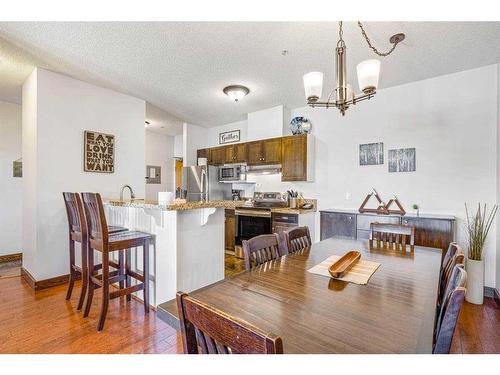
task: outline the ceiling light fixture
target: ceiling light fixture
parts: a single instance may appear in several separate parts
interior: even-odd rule
[[[350,105],[354,105],[358,102],[372,98],[376,93],[378,85],[380,69],[380,61],[376,59],[365,60],[357,65],[357,74],[359,87],[363,94],[356,96],[351,87],[347,82],[346,67],[346,47],[343,37],[343,24],[341,20],[339,23],[339,39],[337,43],[335,57],[336,79],[336,86],[330,93],[326,101],[321,103],[319,100],[322,96],[323,72],[312,72],[308,73],[303,76],[304,87],[308,105],[312,107],[324,107],[328,108],[333,107],[338,108],[343,116]],[[361,22],[358,22],[361,32],[369,47],[379,56],[384,57],[390,55],[399,43],[405,39],[405,34],[401,33],[393,35],[390,39],[392,46],[388,52],[379,52],[372,44],[365,31]],[[330,100],[335,90],[335,102]]]
[[[250,90],[246,87],[241,85],[232,85],[225,87],[222,91],[233,100],[237,102],[249,94]]]

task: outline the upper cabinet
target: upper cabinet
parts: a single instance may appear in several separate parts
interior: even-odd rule
[[[198,150],[198,155],[207,155],[208,165],[220,165],[234,163],[246,163],[250,166],[261,165],[272,165],[281,164],[282,168],[282,181],[313,181],[314,159],[314,139],[312,135],[308,134],[302,135],[298,135],[267,139],[249,142]]]

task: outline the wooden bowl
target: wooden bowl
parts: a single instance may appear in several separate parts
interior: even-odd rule
[[[361,256],[361,253],[357,251],[350,251],[329,267],[329,272],[331,276],[337,278],[341,277],[358,262]]]

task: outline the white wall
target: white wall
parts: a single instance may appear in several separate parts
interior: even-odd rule
[[[500,204],[500,64],[497,64],[497,204]],[[500,223],[500,219],[498,219],[500,212],[497,215],[496,224],[497,222],[497,234],[496,245],[497,249],[496,258],[496,288],[500,293],[500,230],[498,227],[498,223]]]
[[[290,116],[290,110],[281,105],[274,107],[259,111],[253,112],[248,114],[248,121],[247,140],[250,141],[268,138],[279,137],[283,135],[283,125],[286,120],[287,123]]]
[[[68,273],[67,220],[61,193],[65,191],[89,191],[100,192],[103,197],[119,197],[120,186],[130,184],[138,197],[145,197],[145,133],[144,129],[145,101],[41,69],[36,69],[23,85],[23,161],[26,166],[25,171],[23,200],[24,206],[23,229],[23,250],[29,249],[30,256],[22,264],[37,280],[49,278]],[[115,172],[110,174],[83,172],[83,134],[84,130],[92,130],[115,135]]]
[[[491,205],[497,200],[497,65],[481,68],[407,84],[379,91],[373,100],[361,103],[349,109],[344,118],[334,109],[314,109],[307,107],[292,110],[291,117],[304,116],[310,119],[316,139],[315,183],[281,183],[279,175],[251,177],[258,183],[257,189],[268,191],[284,191],[291,188],[304,192],[305,198],[318,198],[318,208],[352,208],[357,209],[373,185],[385,200],[396,194],[408,212],[413,203],[419,204],[422,213],[445,213],[457,216],[458,240],[464,245],[464,202],[473,205],[483,201]],[[387,161],[388,149],[416,147],[416,172],[389,173]],[[379,166],[359,166],[359,143],[384,142],[384,164]],[[495,286],[496,234],[493,227],[485,249],[487,286]],[[351,199],[345,200],[346,193],[350,194]]]
[[[197,165],[197,150],[206,147],[205,144],[207,143],[208,135],[208,131],[206,128],[192,124],[184,123],[183,128],[183,165],[188,166]]]
[[[163,191],[174,191],[175,169],[173,155],[174,157],[174,137],[149,131],[145,131],[146,136],[145,141],[145,161],[146,165],[161,166],[161,184],[146,184],[145,198],[148,200],[158,200],[158,192]]]
[[[208,139],[205,147],[214,147],[219,146],[219,134],[225,132],[237,130],[240,130],[240,142],[234,142],[237,143],[246,142],[248,138],[247,137],[247,119],[242,121],[235,122],[216,127],[208,128]]]
[[[13,162],[21,157],[22,153],[22,137],[21,106],[19,105],[0,101],[0,255],[12,254],[21,252],[22,198],[22,178],[17,178],[13,177]]]

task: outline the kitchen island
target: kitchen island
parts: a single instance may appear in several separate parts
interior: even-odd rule
[[[155,241],[150,246],[150,296],[151,304],[155,307],[159,304],[175,297],[176,292],[180,290],[188,292],[222,280],[224,276],[224,209],[236,207],[244,202],[220,201],[177,203],[169,205],[161,205],[154,201],[136,200],[115,200],[105,199],[104,204],[109,225],[123,226],[132,230],[144,231],[155,235]],[[142,258],[139,249],[134,249],[132,254],[132,268],[140,273],[143,269]],[[142,298],[142,292],[138,292],[137,297]]]

